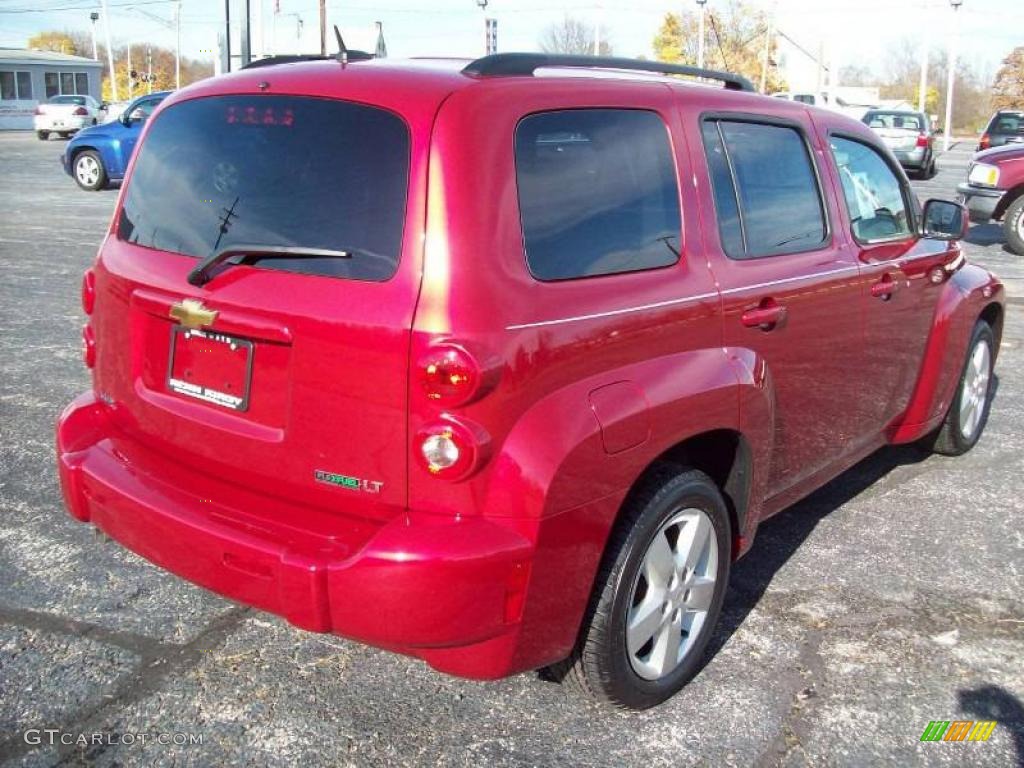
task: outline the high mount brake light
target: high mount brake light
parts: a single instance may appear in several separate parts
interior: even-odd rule
[[[428,399],[447,405],[459,405],[468,402],[479,392],[482,379],[481,369],[473,356],[461,347],[453,344],[441,344],[429,349],[420,361],[419,370],[421,384]]]

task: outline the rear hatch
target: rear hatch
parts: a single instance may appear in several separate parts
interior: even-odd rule
[[[406,504],[406,409],[409,330],[417,296],[419,231],[408,223],[422,216],[420,201],[410,202],[410,182],[426,170],[412,167],[412,134],[406,120],[390,110],[346,101],[295,95],[234,94],[179,100],[156,113],[138,152],[115,221],[97,264],[97,309],[93,319],[97,342],[96,390],[113,407],[124,437],[117,449],[130,463],[158,467],[157,457],[294,504],[307,504],[383,519]],[[188,277],[203,260],[222,251],[233,254],[210,270],[207,281]]]
[[[897,115],[876,115],[870,117],[868,124],[890,149],[897,150],[913,150],[917,145],[918,138],[924,133],[924,127],[916,116],[910,115],[905,116]]]
[[[76,117],[76,110],[84,110],[77,116],[85,116],[85,97],[61,97],[63,102],[50,102],[39,104],[37,108],[38,114],[45,116],[50,124],[55,128],[71,124],[71,118]]]

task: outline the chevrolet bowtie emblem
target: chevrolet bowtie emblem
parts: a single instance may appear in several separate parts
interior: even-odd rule
[[[192,328],[198,328],[212,324],[219,312],[213,310],[206,309],[200,301],[193,299],[185,299],[172,305],[169,313],[172,318],[177,320],[184,326]]]

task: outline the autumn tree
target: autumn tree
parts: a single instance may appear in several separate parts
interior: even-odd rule
[[[997,109],[1010,108],[1024,108],[1024,46],[1017,46],[1003,61],[1001,67],[996,75],[992,90],[992,97],[993,107]]]
[[[731,0],[722,11],[708,11],[706,17],[705,67],[743,75],[756,84],[760,83],[764,61],[764,47],[769,28],[767,15],[763,11],[753,8],[742,0]],[[659,61],[697,66],[699,42],[699,18],[697,12],[685,11],[680,15],[667,13],[653,41],[653,48]],[[777,41],[773,36],[769,46],[767,67],[766,92],[770,93],[786,88],[779,70]]]
[[[574,17],[567,16],[560,22],[551,24],[545,30],[540,40],[540,47],[542,51],[549,53],[584,55],[593,55],[595,50],[595,28]],[[603,26],[599,28],[600,34],[599,54],[606,56],[612,55],[613,50],[608,38],[608,31]]]
[[[54,52],[91,58],[92,52],[90,43],[88,48],[83,47],[81,38],[77,39],[73,32],[51,30],[38,33],[30,38],[25,46],[29,49]]]

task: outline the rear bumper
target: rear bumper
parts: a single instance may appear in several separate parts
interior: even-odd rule
[[[408,513],[387,522],[375,522],[318,510],[302,510],[282,501],[274,519],[252,515],[243,490],[227,486],[214,498],[199,498],[180,484],[172,485],[160,477],[158,462],[127,461],[116,446],[118,437],[104,404],[89,394],[80,396],[63,412],[57,428],[58,465],[65,502],[72,517],[90,523],[146,559],[193,582],[235,600],[280,615],[300,628],[320,632],[332,632],[380,647],[421,657],[443,671],[483,679],[512,673],[534,545],[514,529],[482,518],[458,518]],[[218,502],[221,498],[240,501],[233,509]]]
[[[926,162],[927,154],[926,148],[916,148],[909,150],[892,150],[895,156],[902,166],[917,169],[923,168]]]
[[[967,183],[960,183],[957,188],[958,195],[968,210],[970,220],[975,223],[986,223],[994,217],[995,211],[1006,190],[993,189],[973,186]]]

